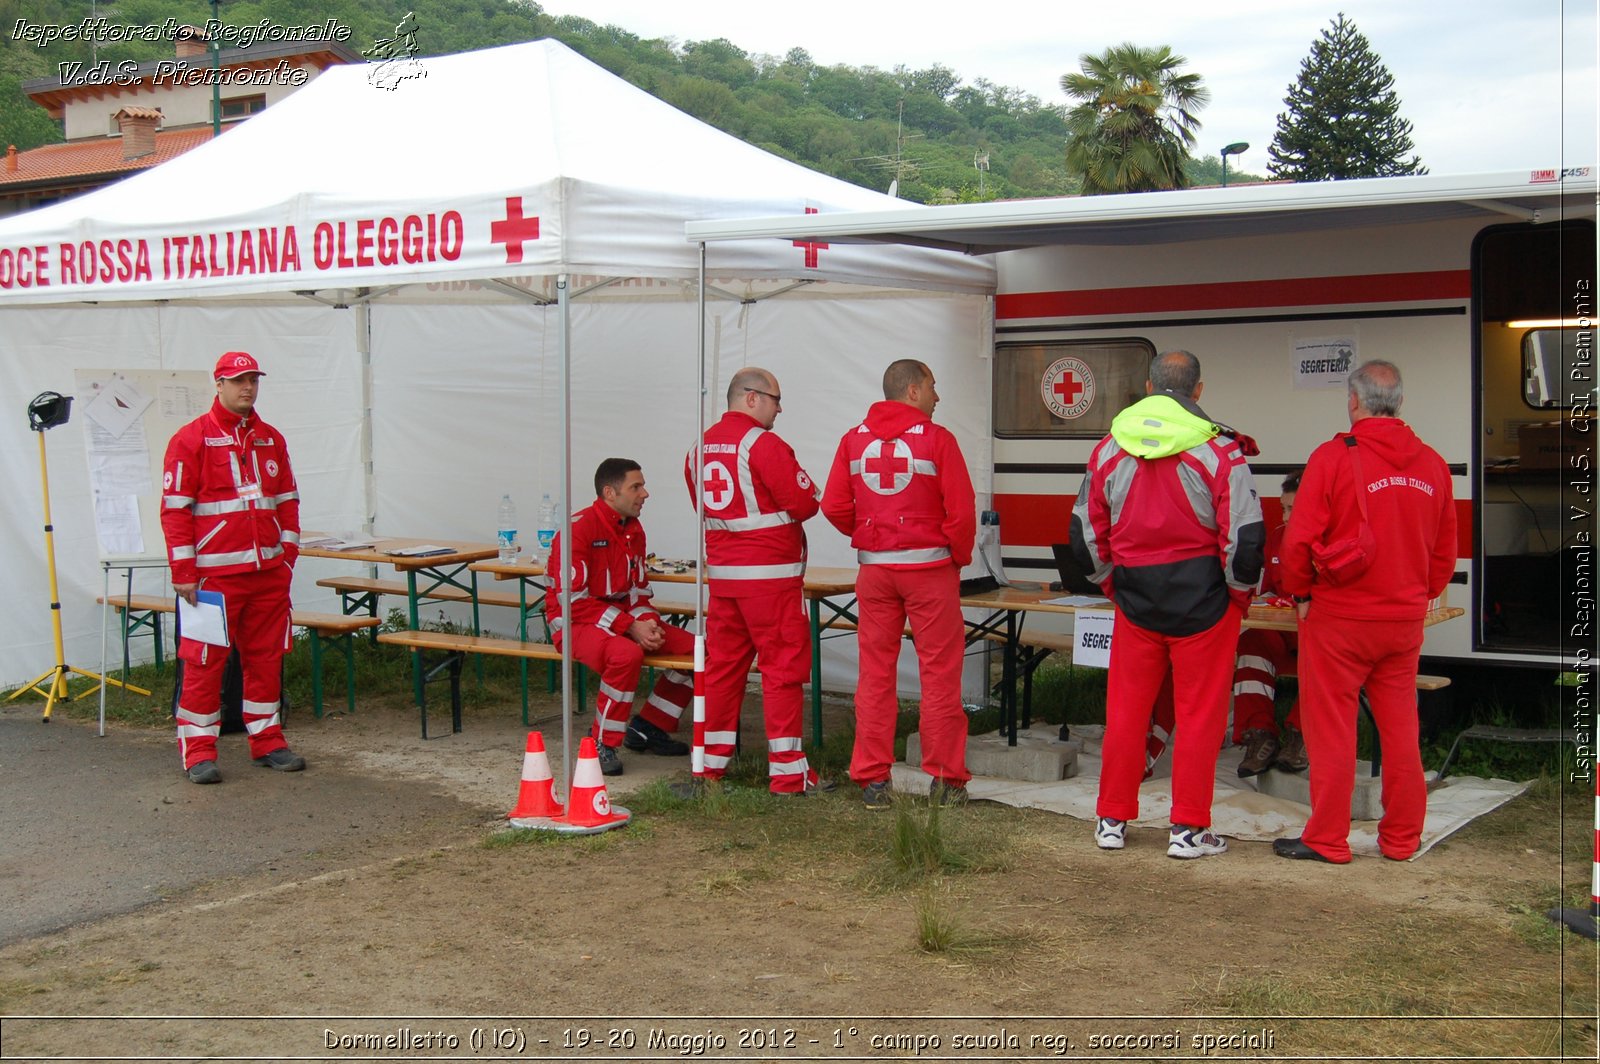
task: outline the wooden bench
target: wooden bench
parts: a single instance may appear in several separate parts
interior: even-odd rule
[[[523,660],[561,661],[562,653],[554,644],[494,636],[471,635],[422,630],[382,632],[377,637],[380,643],[405,647],[423,654],[425,667],[427,652],[440,652],[442,659],[424,671],[425,683],[445,675],[449,681],[452,715],[452,733],[462,731],[461,715],[460,674],[465,656],[470,653],[516,658]],[[649,668],[673,669],[692,674],[694,669],[693,657],[646,653],[643,664]],[[425,696],[420,707],[422,738],[428,739],[426,700]]]
[[[375,618],[326,613],[304,610],[292,610],[291,625],[305,630],[310,634],[313,713],[319,720],[323,714],[323,640],[327,639],[341,650],[345,660],[347,685],[347,705],[350,712],[355,712],[355,677],[352,636],[358,631],[376,628],[380,622]],[[123,625],[124,671],[129,667],[128,644],[130,636],[140,628],[148,628],[153,636],[157,669],[163,666],[161,616],[176,613],[175,598],[139,595],[129,596],[97,597],[97,602],[108,604],[122,615]]]

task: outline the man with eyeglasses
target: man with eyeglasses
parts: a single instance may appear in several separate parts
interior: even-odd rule
[[[685,477],[691,501],[703,504],[708,589],[704,780],[722,779],[735,750],[747,676],[753,661],[760,669],[768,754],[769,789],[773,794],[805,795],[832,788],[810,768],[802,746],[803,684],[811,669],[811,640],[802,595],[806,548],[802,523],[817,513],[821,492],[798,462],[792,448],[771,430],[783,404],[777,379],[765,369],[747,367],[734,374],[727,391],[728,412],[707,430],[699,450],[698,491],[696,484],[696,450],[686,458]]]

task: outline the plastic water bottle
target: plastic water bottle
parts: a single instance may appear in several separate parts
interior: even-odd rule
[[[499,507],[498,524],[498,533],[499,561],[505,563],[514,561],[517,553],[517,523],[515,507],[509,494],[504,494]]]
[[[544,492],[539,505],[537,532],[538,547],[542,558],[547,558],[553,546],[553,542],[556,532],[556,508],[549,494]]]

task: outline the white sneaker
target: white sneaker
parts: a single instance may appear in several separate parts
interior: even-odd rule
[[[1094,837],[1098,847],[1103,850],[1118,850],[1124,848],[1125,838],[1126,821],[1113,818],[1101,817],[1097,821]]]
[[[1180,859],[1192,859],[1225,853],[1227,849],[1226,840],[1207,829],[1173,824],[1170,829],[1167,856]]]

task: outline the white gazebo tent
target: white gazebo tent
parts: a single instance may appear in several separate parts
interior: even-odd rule
[[[812,392],[810,416],[790,415],[782,430],[813,468],[824,466],[831,443],[872,396],[866,386],[892,357],[922,356],[961,387],[955,417],[974,442],[987,443],[990,266],[944,251],[760,240],[722,244],[705,260],[707,317],[696,320],[700,250],[683,239],[686,221],[878,209],[898,202],[784,161],[692,119],[549,40],[422,60],[401,80],[372,67],[334,68],[306,88],[191,154],[86,196],[0,222],[0,382],[17,403],[80,368],[208,369],[221,349],[254,349],[270,372],[262,413],[286,432],[295,453],[307,525],[485,539],[500,490],[536,486],[581,506],[582,490],[569,490],[574,440],[584,461],[632,449],[654,473],[663,496],[694,436],[694,359],[702,321],[713,356],[712,390],[724,363],[760,362]],[[77,475],[53,486],[64,603],[92,602],[95,550],[88,483]],[[15,608],[0,618],[0,677],[24,678],[49,651],[25,604],[44,600],[42,565],[12,564],[0,580]],[[0,538],[15,559],[38,558],[36,520],[24,506],[0,515]],[[696,532],[688,507],[657,506],[649,523],[654,541],[683,552]],[[68,604],[70,657],[90,657],[89,612]],[[52,440],[57,475],[83,470],[79,439]],[[561,462],[534,445],[545,420],[563,423]],[[5,475],[13,499],[34,496],[29,467],[10,462]],[[28,446],[21,417],[0,421],[9,454]],[[159,530],[145,528],[146,549],[160,553]],[[813,541],[813,559],[842,547]]]

